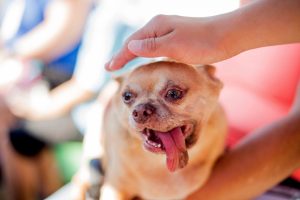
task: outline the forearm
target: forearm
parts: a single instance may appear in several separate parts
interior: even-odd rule
[[[223,40],[225,44],[223,44],[229,53],[234,55],[246,50],[266,46],[300,42],[300,1],[298,0],[254,0],[247,2],[247,4],[239,9],[227,14],[220,16],[222,16],[216,26],[223,27],[224,38]]]
[[[95,95],[94,93],[81,87],[76,83],[74,79],[72,79],[62,84],[53,90],[47,95],[43,98],[39,97],[32,98],[30,102],[27,102],[22,99],[20,102],[16,102],[11,105],[11,109],[16,116],[30,120],[47,120],[59,117],[65,115],[71,111],[75,106],[81,103],[92,99]]]
[[[85,89],[80,87],[81,86],[76,83],[76,80],[72,79],[54,89],[50,92],[49,101],[49,108],[47,109],[46,110],[44,118],[51,118],[63,115],[69,112],[77,105],[90,99],[95,96],[95,94]]]
[[[220,199],[243,200],[250,199],[260,194],[280,181],[289,175],[300,166],[300,115],[289,116],[258,131],[240,143],[232,150],[221,158],[213,170],[211,177],[203,188],[190,196],[189,200],[195,199],[211,199],[216,200]]]
[[[57,57],[71,48],[78,41],[83,30],[84,26],[90,7],[90,0],[53,0],[48,7],[46,13],[45,20],[31,31],[25,35],[15,43],[14,47],[14,51],[17,56],[24,59],[41,59],[47,61],[51,60]]]

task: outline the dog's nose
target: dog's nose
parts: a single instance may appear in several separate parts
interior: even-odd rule
[[[138,123],[144,123],[152,116],[155,111],[155,107],[152,105],[148,103],[146,104],[140,104],[133,110],[132,115],[134,120]]]

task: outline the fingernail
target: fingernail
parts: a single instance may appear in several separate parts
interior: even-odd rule
[[[116,67],[116,63],[113,59],[111,62],[110,60],[109,69],[111,71],[113,71],[118,69],[117,65]]]
[[[135,52],[140,52],[138,51],[142,50],[142,44],[140,40],[133,40],[129,42],[128,45],[128,49],[134,53]]]
[[[105,68],[110,71],[114,70],[115,60],[114,62],[114,58],[115,57],[111,58],[112,59],[105,64]]]
[[[108,70],[110,70],[110,65],[111,61],[108,61],[105,65],[105,69]]]

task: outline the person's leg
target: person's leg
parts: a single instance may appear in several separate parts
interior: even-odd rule
[[[78,141],[82,139],[82,137],[80,133],[77,129],[70,115],[50,120],[37,122],[33,122],[27,121],[25,125],[26,130],[30,132],[32,137],[42,141],[47,141],[50,145],[61,143],[67,141]],[[35,162],[39,176],[40,192],[45,197],[57,190],[62,184],[62,179],[53,153],[52,148],[43,148],[36,156]]]
[[[4,147],[5,164],[6,168],[4,170],[8,178],[8,188],[11,192],[9,193],[14,195],[12,199],[20,199],[29,200],[47,196],[57,190],[62,185],[62,181],[60,177],[59,171],[56,165],[53,153],[50,147],[43,142],[31,136],[23,130],[14,130],[10,132],[9,138]],[[25,178],[22,174],[26,174]],[[18,194],[17,197],[13,194]]]
[[[53,144],[59,142],[80,138],[78,131],[73,126],[68,116],[63,118],[40,122],[26,122],[25,129],[19,129],[11,130],[8,136],[5,140],[5,145],[0,144],[3,149],[2,154],[4,154],[5,162],[4,172],[7,176],[6,180],[10,183],[7,186],[11,192],[11,194],[18,194],[19,197],[23,199],[34,199],[38,196],[43,197],[47,196],[59,188],[62,184],[62,180],[59,173],[52,150],[44,141],[49,141]],[[18,197],[13,196],[12,199],[18,199]],[[23,174],[27,174],[25,178]],[[19,173],[15,173],[16,170]]]
[[[8,136],[10,127],[14,124],[16,120],[8,108],[4,99],[4,98],[0,97],[0,162],[2,170],[2,176],[5,188],[5,193],[6,199],[18,200],[19,199],[32,199],[32,186],[36,184],[37,177],[33,175],[35,174],[34,166],[20,157],[18,155],[13,149],[10,144],[10,141]]]
[[[40,192],[43,197],[46,197],[54,192],[59,188],[61,187],[63,183],[61,175],[56,162],[55,157],[52,150],[48,148],[44,148],[39,154],[36,160],[36,165],[39,179],[40,189],[39,187]]]
[[[36,198],[36,193],[38,185],[38,177],[36,173],[36,168],[35,163],[20,155],[14,150],[10,144],[9,140],[7,133],[2,133],[0,140],[0,149],[2,162],[4,183],[6,191],[6,200],[31,200]]]

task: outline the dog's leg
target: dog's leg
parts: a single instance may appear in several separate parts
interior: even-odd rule
[[[91,115],[91,119],[88,121],[87,128],[83,142],[83,152],[80,169],[73,178],[72,182],[74,186],[72,192],[72,198],[79,200],[84,200],[90,188],[99,185],[99,189],[103,178],[103,170],[97,172],[91,164],[91,160],[98,160],[102,158],[104,150],[102,144],[102,121],[105,103],[99,102],[95,104],[93,108],[93,112]]]
[[[131,200],[131,198],[119,189],[118,189],[107,183],[104,183],[102,187],[101,186],[100,195],[100,200]]]
[[[91,199],[99,199],[99,190],[102,184],[104,176],[103,169],[102,169],[100,160],[98,159],[93,159],[95,160],[91,160],[89,166],[83,167],[79,170],[73,178],[72,183],[73,181],[73,189],[71,195],[73,200],[74,199],[78,200]],[[96,165],[100,165],[101,166],[94,166]],[[93,164],[93,163],[97,163],[98,164]]]

